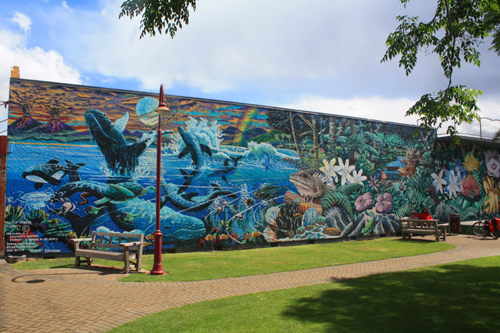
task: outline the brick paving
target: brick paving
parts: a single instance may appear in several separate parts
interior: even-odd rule
[[[490,238],[482,239],[476,236],[454,235],[447,238],[448,242],[457,246],[454,250],[424,255],[305,270],[235,278],[190,282],[122,283],[117,281],[125,275],[116,270],[102,269],[83,269],[69,268],[23,271],[18,270],[7,264],[4,260],[0,260],[0,332],[104,332],[112,328],[146,315],[170,308],[198,302],[232,296],[332,282],[341,279],[355,278],[375,274],[379,274],[488,256],[500,255],[500,242]],[[131,296],[134,302],[126,302]]]

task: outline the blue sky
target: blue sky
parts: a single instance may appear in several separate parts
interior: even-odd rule
[[[167,94],[222,100],[416,124],[416,118],[405,118],[404,113],[421,95],[444,88],[446,84],[436,56],[422,54],[413,74],[407,78],[396,62],[380,63],[385,51],[385,39],[398,26],[394,16],[401,14],[418,15],[424,18],[432,15],[435,1],[413,1],[406,10],[397,0],[209,0],[199,0],[196,12],[191,13],[190,24],[179,30],[174,40],[164,34],[140,39],[139,19],[118,18],[122,0],[0,0],[0,101],[7,101],[10,72],[13,65],[20,66],[21,78],[142,91],[157,92],[161,83],[165,84]],[[481,69],[467,64],[455,75],[455,84],[464,84],[485,91],[479,102],[484,117],[500,119],[500,58],[490,51],[487,40],[481,47],[482,55]],[[1,120],[7,116],[2,107]]]

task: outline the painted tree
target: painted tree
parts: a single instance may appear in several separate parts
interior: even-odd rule
[[[303,123],[307,125],[308,129],[307,131],[302,131],[300,135],[303,136],[312,136],[313,146],[308,151],[307,155],[309,158],[310,152],[314,152],[314,160],[317,161],[319,157],[318,152],[319,147],[318,134],[318,127],[317,116],[312,114],[307,114],[297,113]]]
[[[298,154],[301,161],[303,161],[303,158],[300,146],[298,141],[296,129],[296,125],[294,124],[294,120],[296,113],[291,111],[283,110],[274,110],[267,112],[267,122],[271,127],[284,133],[291,136],[296,150]]]
[[[500,0],[437,0],[434,17],[428,21],[422,21],[417,17],[411,17],[404,15],[396,17],[400,23],[394,32],[389,35],[386,42],[388,47],[381,63],[400,56],[399,66],[404,68],[407,76],[413,71],[420,51],[429,49],[438,54],[444,76],[449,80],[446,88],[438,92],[423,95],[405,114],[421,116],[421,128],[440,127],[444,121],[452,121],[458,125],[463,122],[471,123],[475,119],[479,120],[479,109],[476,103],[478,95],[483,93],[478,89],[469,89],[464,85],[453,85],[453,76],[454,70],[460,68],[463,62],[470,63],[480,67],[480,54],[478,46],[488,34],[493,33],[493,49],[500,55]],[[456,135],[455,126],[449,126],[446,131],[451,135]],[[410,0],[399,0],[406,7]]]

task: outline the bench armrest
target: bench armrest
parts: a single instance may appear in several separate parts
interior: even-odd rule
[[[92,238],[74,238],[76,239],[72,239],[72,240],[74,244],[74,249],[76,250],[80,249],[80,242],[88,241],[91,242],[92,240]]]

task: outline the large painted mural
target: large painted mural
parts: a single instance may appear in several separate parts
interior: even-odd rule
[[[164,249],[180,247],[199,249],[256,246],[272,243],[393,234],[397,232],[398,218],[426,206],[438,218],[447,220],[452,211],[468,218],[484,207],[491,214],[498,212],[500,165],[497,151],[473,146],[461,149],[444,144],[435,146],[435,132],[419,133],[416,127],[398,124],[201,99],[167,96],[166,102],[176,115],[171,121],[163,123],[161,195],[161,227]],[[6,253],[26,252],[46,254],[72,252],[71,238],[89,235],[93,230],[144,233],[151,250],[155,221],[156,159],[157,95],[17,79],[11,79],[9,103],[9,129],[10,152],[8,156],[5,232]]]

